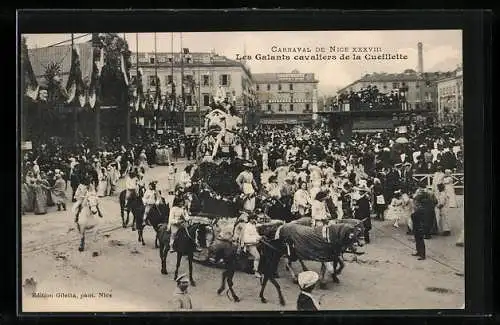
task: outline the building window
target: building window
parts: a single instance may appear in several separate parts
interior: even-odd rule
[[[305,110],[308,111],[310,110],[310,104],[306,104],[305,106]]]
[[[293,90],[293,84],[289,84],[289,90]]]
[[[405,87],[406,85],[406,83],[404,82],[402,82],[402,86]]]
[[[149,83],[150,87],[155,87],[156,85],[156,76],[149,76]]]
[[[271,85],[269,84],[267,84],[267,90],[270,91],[271,89]]]
[[[173,83],[173,75],[167,75],[167,84],[169,84]]]
[[[387,89],[387,86],[384,82],[383,87],[384,90]]]
[[[416,88],[419,88],[420,86],[418,82],[416,84]]]
[[[282,104],[279,104],[278,109],[281,113],[283,111],[282,106]]]
[[[228,86],[229,82],[229,78],[227,74],[223,74],[222,76],[221,74],[221,85],[224,86]]]
[[[209,94],[203,94],[203,106],[209,106],[210,104],[210,98]]]
[[[192,104],[192,96],[190,95],[185,95],[185,103],[187,106],[191,106]]]
[[[256,90],[259,91],[259,85],[256,85]]]
[[[154,58],[150,58],[150,64],[154,64],[155,62],[155,58],[153,57]]]
[[[290,111],[292,111],[294,110],[294,105],[292,104],[290,104],[290,109],[289,107]]]
[[[209,75],[203,75],[203,86],[209,86]]]
[[[267,110],[270,111],[272,110],[271,105],[272,104],[268,104],[267,106]]]
[[[278,90],[281,91],[282,89],[282,85],[280,84],[278,84]]]
[[[393,89],[398,89],[399,87],[399,83],[393,83],[392,85]]]

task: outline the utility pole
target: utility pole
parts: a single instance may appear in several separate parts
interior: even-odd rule
[[[78,109],[77,105],[74,105],[73,108],[73,115],[74,133],[74,142],[76,143],[78,140]],[[71,33],[71,52],[73,56],[74,44],[74,33]]]

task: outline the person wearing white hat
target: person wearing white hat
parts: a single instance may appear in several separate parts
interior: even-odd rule
[[[319,304],[316,299],[312,296],[311,292],[314,290],[315,286],[319,279],[319,275],[313,271],[307,271],[299,273],[298,278],[298,283],[301,290],[297,300],[297,311],[319,311]]]
[[[186,274],[181,274],[175,279],[177,286],[175,291],[173,297],[170,302],[172,309],[177,311],[184,310],[192,310],[193,308],[190,294],[188,292],[189,284],[189,280]]]

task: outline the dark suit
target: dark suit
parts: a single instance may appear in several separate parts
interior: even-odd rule
[[[366,218],[368,218],[363,222],[364,236],[365,242],[369,243],[370,241],[369,232],[372,228],[370,214],[370,202],[367,196],[368,195],[363,195],[362,197],[357,200],[357,208],[354,215],[354,218],[358,220],[362,220]]]
[[[300,311],[317,311],[318,309],[315,305],[313,301],[310,297],[305,294],[301,292],[298,297],[297,302],[297,310]]]

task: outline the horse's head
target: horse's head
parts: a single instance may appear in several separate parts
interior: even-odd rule
[[[97,195],[91,194],[86,197],[86,201],[90,211],[93,215],[96,215],[98,212],[98,200]]]

